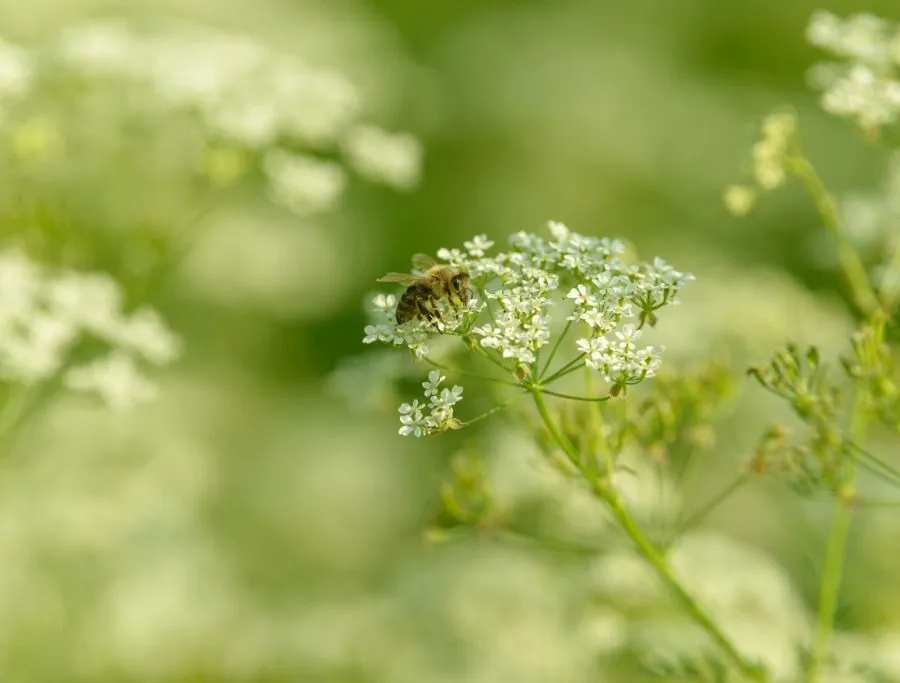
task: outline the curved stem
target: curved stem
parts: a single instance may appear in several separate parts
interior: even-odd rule
[[[849,240],[841,224],[840,213],[834,201],[814,167],[801,153],[787,159],[788,168],[802,181],[813,200],[825,227],[837,241],[837,254],[840,265],[850,290],[854,302],[863,313],[871,313],[877,310],[879,306],[878,298],[871,284],[865,267]]]
[[[746,659],[729,639],[681,584],[672,572],[661,553],[651,543],[623,505],[618,495],[595,478],[580,463],[580,455],[568,438],[560,432],[549,412],[540,390],[532,388],[532,396],[538,411],[546,428],[581,474],[592,484],[594,490],[607,507],[643,557],[653,568],[660,579],[670,590],[698,626],[703,629],[722,651],[728,660],[749,679],[762,683],[767,680],[764,672],[756,665]]]
[[[806,678],[807,683],[814,683],[819,680],[823,663],[827,655],[834,627],[834,620],[842,578],[845,553],[850,523],[851,507],[848,500],[838,497],[835,501],[820,590],[815,632]],[[850,429],[852,442],[863,442],[867,428],[865,392],[858,388],[854,401]],[[850,458],[847,465],[848,469],[846,481],[852,486],[856,478],[858,459]]]

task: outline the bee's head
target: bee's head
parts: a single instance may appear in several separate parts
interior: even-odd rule
[[[469,295],[469,289],[470,277],[468,273],[463,272],[459,272],[451,277],[450,284],[451,296],[459,297],[464,303],[468,301]]]

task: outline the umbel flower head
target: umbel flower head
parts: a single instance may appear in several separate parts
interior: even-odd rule
[[[608,385],[613,396],[655,374],[660,365],[662,347],[640,346],[643,326],[655,324],[658,310],[675,302],[679,290],[694,276],[678,271],[658,257],[651,263],[634,263],[624,259],[625,246],[620,241],[577,234],[559,222],[549,222],[549,238],[522,231],[511,236],[508,250],[489,255],[495,243],[481,234],[457,248],[441,248],[436,255],[446,264],[469,275],[472,290],[465,302],[434,294],[426,303],[432,313],[398,324],[394,315],[398,296],[379,294],[373,300],[373,319],[365,329],[364,344],[381,343],[410,348],[418,359],[427,359],[433,341],[447,334],[460,337],[468,349],[502,367],[526,390],[543,386],[582,366],[597,372]],[[426,393],[431,405],[417,403],[401,405],[401,434],[420,436],[462,425],[453,416],[453,405],[458,401],[463,388],[456,386],[436,402],[435,393]],[[574,358],[555,371],[551,364],[568,333],[574,333],[569,342]],[[433,372],[426,390],[442,375]],[[551,347],[542,364],[539,356],[546,347]],[[415,290],[426,297],[427,288]]]
[[[900,118],[900,25],[870,14],[856,14],[843,19],[827,11],[818,11],[812,15],[807,30],[807,40],[835,59],[817,64],[810,73],[810,80],[815,88],[821,91],[821,105],[828,113],[853,120],[866,131],[874,132],[882,127],[895,124]]]
[[[0,304],[0,383],[34,387],[59,376],[66,387],[79,392],[96,393],[112,408],[127,408],[154,398],[157,386],[140,370],[143,365],[166,366],[181,356],[181,341],[153,308],[143,308],[127,314],[124,309],[124,293],[118,282],[104,273],[57,269],[41,265],[18,250],[0,250],[0,281],[4,294]],[[76,352],[87,344],[106,352],[87,359]]]

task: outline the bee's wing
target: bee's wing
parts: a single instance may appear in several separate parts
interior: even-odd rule
[[[438,265],[438,261],[431,256],[421,253],[415,253],[412,258],[412,262],[415,267],[423,270],[427,270],[433,266]]]
[[[409,286],[421,281],[423,277],[407,273],[397,273],[393,272],[387,274],[376,280],[377,282],[384,283],[396,283]]]

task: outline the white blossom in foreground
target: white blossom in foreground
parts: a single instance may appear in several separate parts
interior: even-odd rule
[[[412,404],[403,403],[399,408],[401,426],[399,430],[399,435],[421,437],[431,433],[439,432],[460,427],[461,423],[454,415],[454,406],[462,399],[463,387],[456,385],[451,388],[440,388],[441,384],[446,378],[437,370],[430,372],[426,381],[422,383],[427,403],[421,403],[415,399]]]
[[[0,299],[0,378],[32,387],[63,373],[64,383],[73,390],[96,393],[113,407],[127,407],[151,399],[155,392],[154,384],[140,372],[138,362],[142,361],[161,366],[173,362],[181,353],[181,343],[154,309],[145,308],[128,315],[123,309],[123,293],[118,283],[106,274],[52,269],[33,262],[21,252],[9,250],[0,252],[0,287],[5,293]],[[98,342],[108,355],[88,357],[84,365],[72,365],[84,357],[84,346],[95,348]]]
[[[818,11],[812,15],[807,31],[807,38],[811,44],[827,52],[837,60],[816,65],[809,75],[813,86],[822,91],[821,103],[823,108],[830,113],[853,120],[864,129],[873,130],[895,123],[900,119],[900,81],[897,76],[900,65],[900,29],[897,24],[870,14],[856,14],[843,19],[825,11]]]
[[[422,316],[398,325],[394,317],[398,296],[379,295],[373,302],[374,318],[365,329],[364,344],[379,342],[410,348],[419,359],[428,356],[430,342],[443,335],[460,336],[466,345],[508,371],[526,389],[531,382],[553,381],[555,372],[563,374],[579,365],[598,372],[613,395],[656,374],[660,365],[662,348],[638,345],[644,324],[655,325],[659,309],[677,302],[678,291],[694,276],[678,271],[659,258],[650,263],[632,263],[623,259],[624,245],[619,241],[576,234],[560,223],[549,222],[550,239],[521,231],[510,238],[510,250],[488,255],[494,243],[483,234],[463,243],[463,248],[441,248],[436,255],[448,265],[469,275],[470,295],[452,303],[439,287],[432,298],[437,310],[430,320]],[[406,433],[426,434],[436,430],[427,423],[426,407],[415,403],[401,407]],[[564,348],[560,358],[569,358],[553,368],[548,363]],[[539,362],[543,350],[546,366]]]

